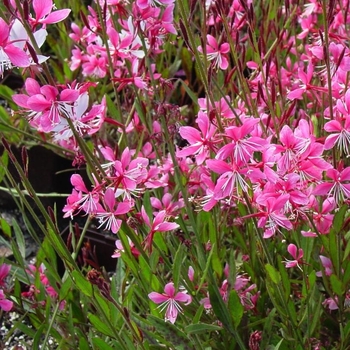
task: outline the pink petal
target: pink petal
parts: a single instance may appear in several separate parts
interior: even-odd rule
[[[75,188],[76,190],[81,191],[87,193],[88,191],[81,176],[78,174],[73,174],[70,179],[71,183]]]
[[[24,108],[28,108],[27,102],[29,98],[28,95],[21,94],[17,94],[12,96],[13,101],[19,106]]]
[[[5,278],[8,274],[11,268],[11,266],[7,264],[2,264],[0,267],[0,278],[1,280]]]
[[[332,149],[337,142],[339,137],[339,134],[334,134],[327,136],[327,137],[324,144],[324,149],[327,150]]]
[[[79,91],[74,89],[64,89],[60,94],[60,99],[61,101],[70,102],[74,102],[78,99],[79,95]]]
[[[176,321],[178,313],[178,309],[177,308],[174,304],[175,303],[169,303],[165,316],[165,320],[171,322],[173,325]]]
[[[220,53],[225,54],[229,52],[230,51],[230,47],[228,43],[223,43],[220,47]]]
[[[155,230],[162,232],[170,231],[178,228],[179,226],[179,225],[175,223],[166,222],[159,224],[156,228],[155,226]]]
[[[169,297],[156,292],[151,292],[148,296],[151,300],[157,304],[160,304],[165,302],[169,300]]]
[[[209,169],[219,174],[222,174],[229,171],[233,171],[232,170],[229,165],[225,162],[221,160],[207,160],[206,163]]]
[[[115,160],[115,156],[113,151],[110,147],[106,146],[108,147],[104,147],[100,149],[101,153],[102,153],[106,160],[113,161]]]
[[[288,251],[291,256],[296,259],[297,255],[297,247],[293,244],[289,244],[287,248]]]
[[[179,302],[184,302],[187,306],[190,302],[191,304],[192,299],[191,296],[186,293],[182,292],[179,292],[175,295],[174,300],[175,300]]]
[[[25,88],[27,92],[30,96],[38,94],[41,94],[40,87],[39,83],[34,79],[30,78],[27,78],[25,84]]]
[[[17,47],[13,45],[7,45],[4,49],[4,51],[8,56],[12,64],[17,67],[28,67],[30,66],[30,62],[28,56],[24,51]]]
[[[104,200],[110,211],[112,212],[114,208],[116,200],[115,198],[115,194],[113,189],[112,188],[108,188],[105,192],[104,196]]]
[[[168,298],[174,298],[175,292],[175,288],[173,283],[171,282],[167,284],[166,284],[164,288],[164,292],[170,297]]]
[[[292,91],[287,94],[287,98],[291,100],[297,99],[301,100],[303,98],[302,96],[305,91],[305,88],[298,88]]]
[[[66,9],[61,9],[63,10],[58,10],[53,12],[44,19],[45,20],[41,20],[38,22],[45,24],[52,24],[57,23],[67,18],[71,11],[72,10]]]
[[[226,70],[228,67],[228,61],[226,57],[222,56],[221,57],[221,62],[220,67],[222,70]]]
[[[340,176],[340,181],[346,181],[350,180],[350,167],[345,168],[341,173]]]
[[[286,268],[292,268],[296,266],[297,266],[298,262],[295,260],[291,261],[286,262]]]
[[[343,128],[342,128],[341,124],[337,121],[336,120],[332,120],[332,121],[327,122],[324,126],[325,131],[330,132],[341,132]]]
[[[317,234],[311,231],[305,231],[301,230],[301,232],[302,236],[307,237],[317,237]]]
[[[10,29],[7,23],[1,18],[0,19],[0,45],[2,46],[6,45],[6,43],[8,40]]]
[[[119,204],[118,202],[117,208],[114,214],[116,215],[120,215],[125,214],[129,212],[131,208],[131,206],[129,202],[120,202]]]
[[[312,193],[315,195],[324,195],[328,194],[333,185],[334,184],[328,183],[323,183],[316,186]]]
[[[0,308],[2,308],[5,312],[6,310],[6,312],[11,310],[13,306],[13,302],[6,299],[2,299],[4,300],[0,300]]]
[[[34,111],[39,112],[43,111],[50,108],[52,103],[48,101],[47,100],[43,95],[36,95],[29,97],[29,98],[27,102],[28,107]]]
[[[181,137],[188,141],[191,144],[193,144],[199,141],[201,141],[201,137],[200,132],[196,129],[192,127],[186,126],[179,128],[179,132],[181,136]]]
[[[38,20],[43,18],[51,12],[52,10],[53,5],[52,0],[33,0],[33,5],[34,11],[36,15],[36,19]]]
[[[49,100],[52,101],[56,100],[56,98],[58,94],[58,90],[54,87],[50,85],[45,85],[40,88],[41,93]]]
[[[218,50],[218,44],[216,40],[213,36],[208,34],[207,37],[207,41],[208,45],[210,45],[215,51],[216,53]]]

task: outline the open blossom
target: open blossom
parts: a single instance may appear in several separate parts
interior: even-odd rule
[[[128,213],[131,209],[132,205],[130,201],[118,202],[116,200],[116,196],[115,192],[112,188],[108,188],[105,192],[103,199],[104,207],[100,206],[99,205],[96,213],[96,217],[99,221],[100,224],[98,228],[105,226],[105,230],[111,230],[114,234],[118,232],[122,223],[122,221],[119,217],[124,214]]]
[[[179,312],[182,313],[182,308],[179,303],[185,303],[186,306],[192,302],[192,297],[185,292],[177,292],[177,294],[173,282],[167,283],[164,288],[164,293],[162,294],[155,292],[151,292],[148,296],[151,300],[157,304],[161,304],[157,307],[162,311],[166,309],[165,317],[165,321],[168,321],[174,324],[177,318]]]
[[[35,17],[30,17],[29,20],[33,28],[39,24],[42,24],[45,28],[46,24],[52,24],[60,22],[68,17],[71,11],[70,9],[64,9],[53,11],[54,7],[52,0],[33,0],[33,6]]]
[[[223,70],[226,70],[228,67],[228,60],[226,56],[229,52],[230,51],[230,47],[228,43],[224,43],[219,46],[218,42],[217,41],[213,36],[208,34],[207,36],[206,55],[206,56],[209,61],[213,61],[214,66]],[[199,45],[198,50],[199,52],[203,53],[203,48]]]
[[[335,110],[336,114],[336,118],[328,122],[324,125],[324,130],[331,134],[326,137],[324,148],[327,150],[331,149],[335,146],[343,153],[347,156],[350,155],[350,90],[348,89],[343,98],[337,100]]]
[[[200,131],[193,127],[189,126],[184,126],[180,128],[179,132],[182,138],[188,141],[190,145],[176,152],[177,157],[195,156],[197,165],[201,165],[209,156],[210,152],[214,150],[216,127],[211,123],[206,113],[199,111],[197,121]]]
[[[302,262],[303,254],[303,250],[300,248],[298,249],[295,244],[289,244],[287,248],[287,249],[289,253],[294,259],[295,260],[285,260],[286,268],[298,267],[300,269],[301,269],[300,265]]]
[[[149,228],[149,232],[145,240],[146,246],[150,248],[150,250],[152,245],[154,234],[157,232],[165,232],[173,230],[179,227],[180,226],[176,223],[167,221],[167,214],[165,210],[163,210],[157,213],[154,218],[152,224],[144,208],[144,206],[142,206],[141,211],[141,215],[145,223],[148,227]]]
[[[0,75],[7,69],[13,66],[18,67],[27,67],[31,64],[27,54],[24,50],[25,43],[26,38],[16,38],[16,40],[12,40],[11,36],[14,36],[12,26],[8,25],[1,17],[0,20]]]
[[[90,192],[86,187],[82,178],[79,174],[73,174],[71,177],[71,183],[74,187],[71,195],[67,199],[67,205],[62,209],[65,213],[64,217],[73,217],[74,212],[78,212],[82,210],[88,214],[96,214],[99,207],[99,195],[96,189]]]
[[[284,212],[285,205],[290,198],[290,194],[284,194],[276,198],[273,197],[265,198],[261,196],[257,198],[257,202],[263,206],[265,206],[265,210],[261,210],[259,214],[260,218],[258,221],[258,227],[264,227],[265,229],[263,238],[269,238],[275,234],[275,232],[280,230],[280,228],[284,228],[290,230],[294,227],[285,215]]]
[[[67,88],[60,91],[55,87],[50,85],[45,85],[41,87],[35,79],[27,78],[25,86],[28,95],[24,94],[18,94],[13,96],[13,100],[21,107],[27,110],[29,113],[28,117],[31,125],[41,131],[48,132],[52,131],[54,127],[60,123],[62,117],[70,118],[72,111],[72,107],[79,97],[79,90],[70,88]]]
[[[346,168],[340,172],[335,169],[330,169],[326,171],[326,175],[332,180],[329,182],[324,182],[316,186],[313,192],[314,195],[327,195],[328,197],[333,196],[336,203],[338,204],[345,199],[350,198],[350,168]]]

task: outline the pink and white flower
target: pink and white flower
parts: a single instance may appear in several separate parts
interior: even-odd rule
[[[155,292],[151,292],[148,296],[151,300],[157,304],[161,304],[157,307],[162,311],[166,309],[165,317],[165,321],[168,321],[174,324],[177,318],[179,313],[182,313],[182,308],[179,303],[186,303],[183,305],[189,305],[192,301],[192,297],[185,292],[177,292],[172,282],[169,283],[164,286],[164,293],[162,294]]]

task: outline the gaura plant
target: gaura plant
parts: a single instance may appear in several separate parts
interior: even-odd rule
[[[0,8],[0,51],[2,75],[15,74],[23,77],[23,86],[18,92],[2,86],[0,95],[8,101],[10,110],[1,112],[3,181],[22,211],[27,228],[39,245],[35,264],[29,265],[25,258],[23,235],[17,223],[1,220],[3,243],[12,248],[15,260],[3,259],[0,300],[3,312],[15,311],[22,316],[9,333],[18,328],[34,341],[34,346],[91,349],[346,349],[350,346],[349,173],[349,1],[192,1],[144,1],[100,0],[89,3],[37,0],[30,1],[8,0]],[[19,133],[24,145],[41,144],[70,159],[75,172],[70,177],[71,191],[63,208],[45,208],[27,176],[30,162],[24,147],[21,162],[14,156],[10,143],[13,132]],[[117,269],[109,274],[91,259],[93,252],[84,237],[91,227],[115,238],[115,250],[110,259],[117,259]],[[70,224],[70,242],[65,242],[60,235],[60,218]],[[9,158],[21,178],[23,190],[6,167]],[[33,199],[38,211],[33,210],[28,195]],[[64,272],[59,272],[59,260],[64,264]]]

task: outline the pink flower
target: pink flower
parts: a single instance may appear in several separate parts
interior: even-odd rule
[[[286,260],[285,263],[286,264],[286,268],[291,268],[296,266],[301,270],[300,264],[302,263],[303,254],[303,250],[300,248],[299,249],[293,244],[289,244],[287,248],[287,249],[289,253],[294,259],[295,260]]]
[[[329,213],[336,208],[336,204],[333,197],[329,197],[322,202],[322,208],[319,203],[314,196],[310,196],[310,202],[308,206],[311,209],[313,217],[313,222],[317,229],[320,234],[328,234],[332,225],[333,221],[334,215]]]
[[[178,201],[173,201],[173,196],[169,193],[165,193],[163,196],[161,202],[158,198],[154,197],[151,197],[150,200],[152,207],[160,211],[165,209],[167,216],[176,216],[181,208],[185,206],[183,199],[181,199]]]
[[[177,151],[176,156],[181,157],[191,156],[195,155],[197,165],[201,165],[209,156],[211,151],[215,150],[214,149],[215,140],[214,135],[216,131],[216,127],[211,123],[206,113],[199,111],[197,121],[200,131],[195,128],[188,126],[184,126],[180,128],[179,132],[182,138],[188,141],[190,144],[189,146],[185,147],[181,150]]]
[[[44,24],[42,25],[57,23],[67,18],[71,11],[70,9],[64,9],[52,12],[53,8],[54,8],[52,0],[33,0],[33,7],[35,14],[35,18],[30,18],[30,21],[34,28],[37,24]]]
[[[0,17],[0,76],[5,69],[11,68],[12,65],[18,67],[29,67],[30,63],[28,56],[24,51],[25,40],[20,39],[11,41],[10,37],[10,33],[11,27]]]
[[[328,90],[325,88],[312,85],[310,83],[313,78],[314,67],[312,63],[309,63],[309,64],[307,68],[307,73],[305,73],[300,67],[298,71],[298,76],[301,82],[299,86],[288,93],[287,98],[291,100],[295,100],[296,99],[301,100],[303,99],[303,95],[305,92],[314,91],[326,92]]]
[[[247,163],[252,156],[254,152],[258,151],[262,152],[267,142],[263,139],[259,137],[250,137],[248,136],[253,130],[259,122],[259,120],[255,118],[248,118],[244,120],[244,121],[242,126],[234,126],[226,128],[224,136],[232,140],[232,141],[221,148],[217,153],[216,158],[224,160],[230,156],[233,156],[236,163]]]
[[[276,230],[278,230],[282,227],[290,231],[293,227],[292,223],[290,222],[284,214],[284,209],[285,205],[290,198],[290,194],[284,194],[276,198],[272,197],[268,198],[264,198],[264,196],[257,198],[257,202],[265,206],[266,207],[265,211],[260,212],[259,215],[263,217],[261,217],[258,222],[258,227],[265,227],[265,230],[263,238],[269,238],[275,234]]]
[[[324,146],[325,149],[328,150],[332,148],[336,145],[341,152],[348,156],[350,153],[349,145],[350,147],[350,90],[347,91],[342,99],[338,99],[336,103],[336,112],[340,113],[340,116],[336,119],[332,120],[328,122],[324,125],[324,130],[331,134],[327,136]]]
[[[325,299],[325,301],[321,304],[326,307],[327,307],[331,310],[337,310],[339,308],[338,305],[338,297],[336,296],[333,298],[329,298]]]
[[[179,312],[182,313],[182,308],[179,303],[180,302],[185,303],[185,305],[191,304],[192,300],[191,296],[186,293],[188,292],[181,292],[175,293],[176,291],[173,283],[171,282],[166,284],[164,288],[164,293],[162,294],[155,292],[151,292],[148,296],[151,300],[157,304],[161,304],[157,307],[162,311],[166,309],[165,317],[165,321],[168,321],[174,324],[177,318]]]
[[[74,187],[72,194],[68,197],[67,201],[67,205],[63,211],[66,212],[65,217],[72,216],[74,209],[79,210],[77,211],[84,210],[88,214],[96,214],[98,208],[99,196],[96,190],[90,192],[86,187],[82,178],[79,174],[73,174],[71,177],[71,183]]]
[[[149,218],[144,208],[144,206],[142,206],[141,211],[141,215],[143,219],[146,224],[150,229],[150,231],[145,239],[146,246],[150,248],[151,250],[153,239],[153,237],[156,232],[164,232],[173,230],[179,227],[179,225],[175,223],[166,221],[166,212],[167,211],[163,210],[157,213],[153,221],[153,223],[151,223]]]
[[[229,44],[228,43],[224,43],[219,47],[217,41],[213,36],[208,34],[207,37],[207,42],[206,51],[207,59],[211,61],[214,61],[214,66],[221,69],[226,70],[228,67],[228,60],[226,56],[226,55],[230,50]],[[199,52],[203,53],[203,49],[201,46],[197,48]]]
[[[0,308],[7,312],[11,310],[13,306],[13,302],[9,300],[7,300],[4,293],[2,289],[0,289]]]
[[[316,186],[313,192],[314,195],[327,195],[328,197],[333,196],[336,203],[338,204],[346,198],[350,198],[350,168],[346,168],[340,172],[335,169],[331,169],[327,170],[326,175],[333,181],[329,182],[324,182]]]
[[[137,185],[146,180],[148,172],[147,169],[149,162],[148,158],[138,157],[132,160],[132,153],[127,146],[124,150],[121,156],[120,160],[114,160],[114,174],[117,183],[122,185],[126,195],[129,196],[129,193],[137,192]],[[104,154],[107,160],[111,160],[114,158],[107,158],[108,154]]]
[[[131,210],[132,206],[130,201],[121,202],[117,202],[115,192],[112,188],[108,188],[105,192],[103,199],[105,209],[100,206],[96,213],[96,217],[99,221],[100,224],[98,228],[104,225],[106,230],[111,230],[115,235],[119,230],[122,223],[122,220],[117,217],[127,213]]]

